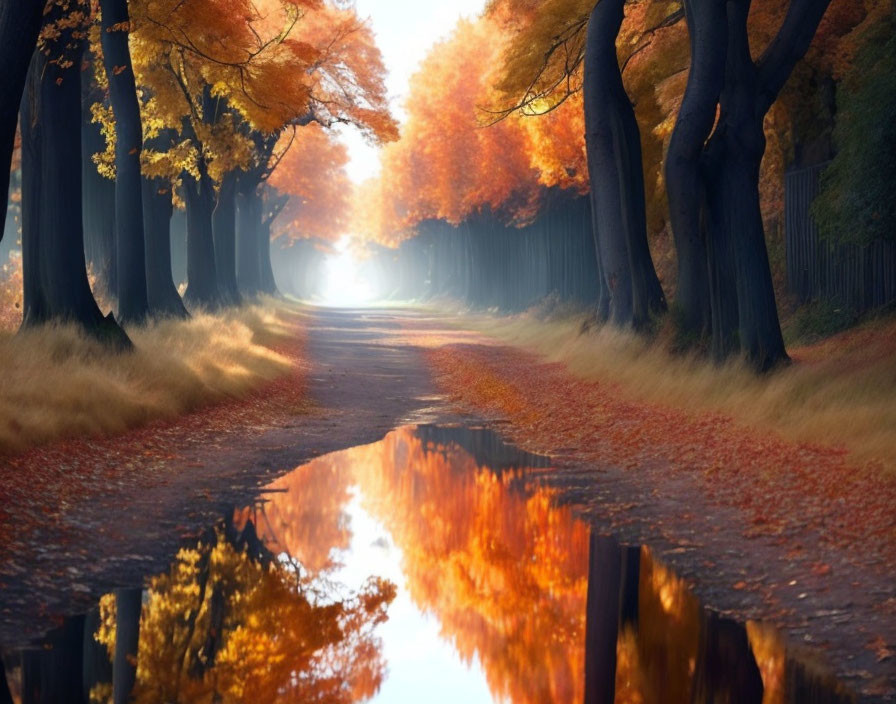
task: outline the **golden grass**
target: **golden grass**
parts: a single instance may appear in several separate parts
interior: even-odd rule
[[[769,430],[789,440],[846,448],[856,462],[879,461],[888,472],[896,473],[896,321],[892,318],[871,322],[816,344],[790,349],[794,364],[764,376],[757,375],[739,360],[718,366],[701,357],[671,354],[661,343],[607,327],[583,331],[584,316],[569,316],[553,320],[543,320],[531,313],[508,317],[464,316],[459,323],[509,344],[530,350],[548,361],[564,363],[573,375],[586,380],[615,383],[630,398],[701,412],[721,412],[743,425]]]
[[[214,401],[242,396],[264,383],[290,371],[294,362],[272,348],[295,335],[295,326],[302,314],[299,307],[267,301],[214,315],[200,312],[188,320],[169,320],[128,329],[136,351],[117,355],[83,334],[73,325],[52,325],[15,334],[0,331],[0,454],[17,451],[61,437],[119,433],[154,419],[174,417]]]

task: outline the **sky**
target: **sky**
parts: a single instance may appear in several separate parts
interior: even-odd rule
[[[404,116],[402,107],[408,88],[409,79],[432,45],[451,31],[460,17],[471,17],[479,14],[485,6],[485,0],[454,0],[444,1],[422,0],[357,0],[356,5],[359,16],[369,18],[383,55],[388,74],[386,82],[394,113],[400,121]],[[342,138],[348,144],[351,160],[347,168],[351,179],[357,183],[375,175],[379,171],[378,151],[366,144],[354,130],[342,129]]]

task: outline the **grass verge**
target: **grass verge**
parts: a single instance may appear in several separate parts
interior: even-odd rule
[[[790,348],[793,364],[768,375],[758,376],[739,360],[718,366],[699,356],[673,354],[658,340],[649,340],[608,327],[590,328],[584,315],[567,315],[545,319],[531,312],[511,317],[465,316],[460,324],[509,344],[529,350],[548,361],[563,363],[573,375],[583,379],[614,384],[627,397],[700,412],[723,413],[742,425],[769,430],[790,441],[844,447],[856,462],[879,462],[889,474],[896,474],[896,317],[873,320],[819,342]]]
[[[168,320],[127,329],[136,351],[122,355],[109,351],[71,325],[52,325],[18,333],[0,332],[0,367],[4,372],[0,380],[0,455],[14,453],[64,437],[118,434],[156,419],[171,418],[227,398],[238,398],[290,371],[297,360],[289,353],[298,346],[303,314],[299,306],[266,301],[217,314],[198,313],[188,320]]]

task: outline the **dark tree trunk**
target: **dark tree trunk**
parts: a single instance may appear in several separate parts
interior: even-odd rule
[[[84,43],[69,30],[58,40],[69,47],[70,66],[50,62],[42,52],[36,51],[29,72],[27,92],[21,114],[23,178],[22,193],[23,230],[24,327],[57,319],[79,323],[89,332],[120,348],[129,347],[131,343],[111,317],[103,317],[91,292],[86,273],[82,216],[82,155],[80,135],[80,66]]]
[[[703,612],[691,704],[712,704],[720,701],[729,704],[755,704],[763,701],[763,682],[744,627],[731,619],[723,618],[712,612]]]
[[[212,183],[203,166],[199,181],[188,175],[184,177],[184,190],[187,214],[187,287],[184,298],[188,305],[201,307],[213,310],[220,308],[222,302],[218,287],[212,221],[215,199]]]
[[[786,358],[779,324],[766,248],[758,190],[760,166],[765,147],[763,116],[757,112],[757,74],[750,53],[747,35],[747,19],[749,0],[728,3],[728,43],[725,86],[720,97],[721,111],[718,124],[706,152],[706,176],[710,231],[711,281],[713,288],[713,350],[718,358],[723,358],[739,347],[757,367],[763,370]]]
[[[766,246],[759,196],[760,165],[765,150],[764,119],[797,63],[807,51],[830,0],[792,0],[781,28],[762,56],[755,63],[751,57],[747,27],[751,0],[728,0],[728,44],[725,87],[720,97],[721,114],[706,151],[708,209],[710,225],[710,268],[713,308],[713,347],[717,356],[725,356],[738,346],[755,368],[764,371],[788,360],[781,333]],[[715,323],[717,305],[723,318],[720,324]]]
[[[94,155],[105,150],[105,141],[99,124],[92,122],[91,105],[103,99],[90,80],[87,68],[82,75],[82,155],[83,223],[86,257],[102,289],[111,297],[117,297],[117,259],[115,241],[115,182],[99,173],[93,159]]]
[[[666,310],[665,299],[653,266],[647,242],[643,171],[639,130],[631,103],[624,88],[618,62],[615,43],[623,18],[624,0],[600,0],[592,10],[587,33],[584,70],[584,97],[587,151],[597,243],[605,281],[610,294],[609,319],[617,325],[641,327],[648,323],[651,315]]]
[[[213,215],[214,246],[216,258],[216,268],[220,293],[225,303],[229,305],[239,305],[241,301],[237,282],[236,265],[236,174],[230,172],[224,178],[219,189],[217,202]]]
[[[187,318],[188,314],[173,281],[171,255],[171,220],[173,211],[171,185],[166,179],[142,178],[144,231],[146,240],[146,267],[147,295],[150,312],[153,317],[172,317]]]
[[[259,249],[261,281],[261,292],[274,296],[280,295],[274,278],[271,257],[271,248],[272,222],[273,218],[267,220],[263,223],[259,237]]]
[[[125,704],[130,700],[130,696],[136,682],[137,660],[139,641],[140,620],[142,608],[142,588],[124,588],[115,590],[116,618],[116,628],[115,649],[113,661],[113,704]]]
[[[35,49],[43,15],[45,0],[4,0],[0,5],[0,64],[2,71],[0,78],[0,202],[0,223],[5,222],[8,199],[10,168],[14,148],[17,118],[30,62]]]
[[[255,187],[249,188],[241,183],[237,198],[238,222],[236,248],[236,271],[239,290],[249,297],[256,296],[262,289],[261,275],[261,263],[259,237],[262,218],[262,203]]]
[[[47,634],[38,648],[22,651],[22,704],[56,704],[60,702],[81,702],[80,695],[83,687],[81,663],[82,659],[82,636],[84,616],[77,616],[65,620],[64,624]]]
[[[616,655],[620,610],[620,591],[622,583],[621,555],[619,545],[611,538],[591,533],[590,540],[588,584],[586,606],[585,659],[585,704],[613,704],[615,696]]]
[[[185,209],[175,209],[172,214],[170,224],[171,235],[170,248],[172,264],[172,276],[176,287],[180,290],[181,284],[186,288],[187,274],[187,218]]]
[[[148,315],[145,242],[142,199],[141,166],[140,159],[143,138],[141,118],[128,42],[130,28],[127,0],[100,0],[102,17],[101,40],[110,98],[115,120],[116,145],[115,150],[116,179],[115,184],[115,222],[118,266],[118,318],[123,323],[141,323]]]
[[[727,39],[726,24],[726,0],[685,0],[685,10],[691,49],[691,65],[684,97],[670,141],[665,163],[666,188],[669,201],[670,219],[678,258],[678,280],[675,306],[681,331],[688,337],[703,338],[711,331],[709,278],[703,211],[705,197],[700,170],[700,158],[716,117],[716,109],[724,83]]]

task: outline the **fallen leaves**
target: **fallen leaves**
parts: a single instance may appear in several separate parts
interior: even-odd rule
[[[636,473],[661,468],[651,479],[668,480],[683,473],[693,478],[710,502],[737,508],[743,517],[744,537],[768,536],[777,541],[785,552],[802,553],[802,543],[811,538],[830,548],[850,550],[860,545],[867,562],[877,561],[882,569],[896,569],[896,525],[891,508],[896,504],[896,481],[871,464],[852,466],[842,448],[788,442],[772,434],[741,426],[726,416],[627,400],[623,390],[612,383],[585,381],[573,376],[560,364],[541,363],[536,357],[509,347],[455,345],[425,350],[440,386],[462,404],[490,417],[507,418],[517,430],[517,439],[547,452],[572,448],[576,457],[598,466],[617,466]],[[810,566],[816,578],[831,574],[831,565],[819,561]]]
[[[307,334],[299,321],[291,323],[291,335],[272,348],[292,361],[291,371],[242,398],[234,398],[170,420],[158,421],[116,437],[66,440],[0,460],[0,536],[0,574],[9,574],[11,567],[8,558],[19,550],[30,550],[37,532],[51,523],[61,523],[72,504],[101,501],[147,488],[166,485],[171,478],[181,473],[202,468],[203,464],[183,459],[193,449],[219,445],[235,435],[245,434],[247,428],[271,427],[307,407],[305,350]]]

